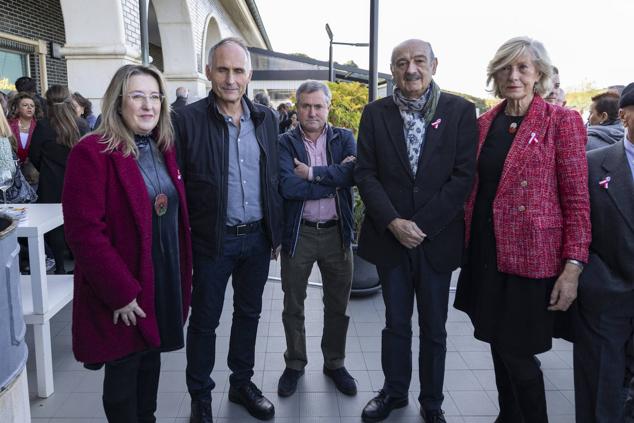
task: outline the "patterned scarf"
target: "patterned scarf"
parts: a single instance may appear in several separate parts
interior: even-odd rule
[[[429,87],[421,97],[417,99],[409,99],[404,96],[399,88],[394,89],[393,100],[398,107],[404,124],[404,133],[407,146],[408,156],[413,175],[416,175],[419,159],[424,146],[426,125],[431,122],[436,110],[440,93],[440,87],[432,80]]]

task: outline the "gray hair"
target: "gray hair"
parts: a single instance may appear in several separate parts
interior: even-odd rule
[[[183,86],[176,88],[176,96],[182,98],[187,98],[188,96],[188,89],[185,87],[181,87]]]
[[[332,96],[331,92],[328,86],[322,82],[314,80],[306,80],[297,88],[296,93],[296,102],[299,103],[300,95],[304,93],[309,94],[318,91],[322,91],[326,98],[326,102],[329,107],[331,103]]]
[[[503,96],[495,79],[495,74],[499,71],[522,55],[527,52],[532,55],[534,65],[541,74],[540,78],[534,87],[535,93],[542,97],[552,90],[553,65],[547,52],[542,43],[538,41],[525,36],[521,36],[510,39],[501,45],[487,67],[487,85],[492,85],[491,92],[500,99]]]
[[[217,49],[222,46],[226,44],[232,43],[237,45],[243,49],[245,53],[246,57],[246,62],[247,66],[246,70],[248,71],[252,69],[251,62],[251,56],[245,41],[240,38],[236,37],[228,37],[221,40],[209,49],[208,56],[207,65],[212,69],[212,63],[214,54]]]

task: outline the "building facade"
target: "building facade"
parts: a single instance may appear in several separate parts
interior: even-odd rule
[[[141,62],[141,41],[139,0],[46,0],[32,1],[8,0],[0,3],[0,90],[7,91],[14,89],[13,83],[19,76],[28,75],[36,79],[42,93],[52,84],[67,84],[72,91],[78,91],[91,100],[97,110],[104,92],[113,74],[121,65]],[[211,46],[224,37],[233,36],[241,37],[251,46],[267,49],[271,48],[254,0],[148,0],[149,49],[152,63],[163,71],[168,85],[168,97],[172,100],[177,87],[182,86],[189,88],[191,97],[204,97],[210,86],[204,74],[207,52]]]

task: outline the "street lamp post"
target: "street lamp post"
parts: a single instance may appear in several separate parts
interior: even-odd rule
[[[335,73],[333,61],[333,45],[345,45],[359,47],[368,47],[370,43],[355,43],[337,42],[333,41],[333,34],[328,23],[325,27],[329,38],[329,59],[328,80],[334,83],[335,79]]]

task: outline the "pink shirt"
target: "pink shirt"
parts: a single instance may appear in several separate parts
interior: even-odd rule
[[[309,200],[305,201],[302,215],[303,219],[313,222],[324,222],[338,218],[336,206],[335,198],[325,198],[317,200]],[[300,130],[306,150],[308,155],[310,168],[309,173],[309,181],[313,179],[312,166],[328,166],[327,157],[326,140],[327,124],[321,134],[315,142],[310,141],[305,135],[300,125]]]

